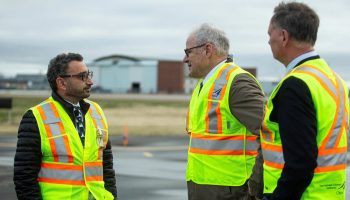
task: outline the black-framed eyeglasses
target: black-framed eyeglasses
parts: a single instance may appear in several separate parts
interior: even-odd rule
[[[193,49],[202,47],[206,45],[208,43],[206,43],[196,46],[190,48],[184,49],[184,51],[187,57],[188,57],[191,52]]]
[[[91,71],[84,71],[86,72],[82,72],[78,74],[67,74],[59,75],[60,77],[65,78],[73,77],[77,77],[83,81],[85,81],[89,78],[90,79],[92,79],[93,75],[93,72]]]

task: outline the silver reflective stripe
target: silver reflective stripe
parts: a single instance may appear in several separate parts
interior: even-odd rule
[[[339,153],[339,154],[321,155],[321,156],[319,155],[317,159],[317,163],[318,167],[331,166],[343,164],[346,164],[346,153]]]
[[[55,169],[41,168],[39,174],[39,178],[47,178],[61,180],[71,180],[84,181],[84,179],[82,171],[78,170],[63,170]]]
[[[262,150],[263,154],[264,161],[265,160],[275,163],[282,164],[286,163],[285,162],[283,157],[283,153],[281,152],[276,152],[268,150],[263,148]]]
[[[244,147],[244,140],[208,140],[196,138],[192,138],[191,143],[191,148],[196,148],[208,150],[242,150],[242,152],[245,148],[247,151],[254,151],[258,148],[258,144],[256,141],[252,141],[246,140],[246,147]]]
[[[333,132],[332,130],[331,136],[328,142],[325,147],[325,149],[330,149],[335,148],[337,137],[341,134],[342,126],[342,121],[345,116],[344,115],[344,94],[345,96],[344,91],[342,85],[340,81],[337,76],[337,82],[339,89],[340,93],[339,97],[340,99],[340,103],[338,112],[338,116]]]
[[[346,153],[341,153],[337,154],[323,155],[318,155],[317,162],[317,166],[320,167],[333,166],[342,164],[346,164]],[[276,152],[270,151],[266,149],[262,149],[263,153],[264,160],[280,164],[284,164],[283,153],[281,152]]]
[[[239,66],[234,66],[230,65],[223,69],[223,70],[220,76],[214,82],[214,88],[212,92],[211,96],[212,101],[209,101],[210,105],[210,109],[207,114],[209,119],[209,130],[207,130],[211,133],[218,133],[218,120],[217,116],[216,109],[219,109],[220,106],[218,101],[220,100],[221,93],[226,91],[222,91],[225,85],[226,87],[228,80],[227,82],[226,78],[230,70],[235,68]]]
[[[195,138],[192,138],[191,147],[192,148],[197,148],[209,150],[244,150],[244,143],[243,141],[235,140],[207,140]]]
[[[41,106],[43,110],[46,117],[46,118],[43,123],[45,124],[49,124],[61,122],[61,119],[56,117],[55,116],[54,112],[51,107],[50,104],[52,103],[45,103],[47,104],[42,104]]]
[[[97,110],[94,103],[88,100],[86,100],[90,105],[91,114],[90,114],[91,116],[94,120],[96,124],[96,127],[94,127],[98,130],[101,130],[106,128],[102,117]],[[104,147],[104,141],[106,140],[105,137],[107,137],[107,133],[103,134],[103,138],[98,137],[98,144],[100,147]],[[103,148],[99,148],[98,151],[98,157],[99,159],[102,155]],[[100,133],[102,132],[97,132]]]
[[[212,95],[211,93],[211,98],[214,100],[220,100],[220,96],[221,90],[223,87],[227,85],[227,81],[226,78],[230,70],[235,68],[238,66],[234,66],[230,65],[223,70],[220,76],[214,82],[214,89]]]
[[[303,71],[309,72],[315,75],[322,80],[325,85],[329,88],[334,96],[335,97],[337,97],[337,91],[335,87],[332,83],[330,79],[327,77],[321,72],[320,71],[310,67],[306,66],[301,66],[303,67],[300,67],[294,72]]]
[[[207,130],[211,133],[218,133],[218,120],[216,110],[219,106],[219,103],[217,102],[213,102],[214,101],[210,102],[207,102],[211,104],[210,107],[210,109],[208,113],[209,123],[209,130]]]
[[[299,71],[306,71],[311,73],[315,75],[320,78],[323,83],[330,89],[333,94],[334,98],[340,98],[340,103],[337,115],[338,115],[336,123],[333,130],[332,130],[330,138],[328,142],[325,147],[325,149],[330,149],[335,147],[336,143],[336,141],[340,133],[342,124],[342,121],[345,116],[344,115],[344,97],[345,93],[343,89],[342,84],[338,76],[335,76],[340,93],[341,94],[338,94],[337,89],[331,81],[331,80],[318,70],[315,69],[310,67],[305,66],[297,69],[296,72]]]
[[[258,149],[259,145],[259,144],[255,139],[254,141],[246,140],[246,145],[245,149],[248,151],[254,151],[252,150],[256,151]]]
[[[53,139],[59,163],[60,162],[68,162],[68,153],[65,148],[66,146],[63,139],[63,138],[67,136],[63,136],[64,133],[61,133],[59,126],[59,123],[61,123],[61,119],[55,116],[53,110],[50,105],[52,103],[42,104],[42,109],[46,117],[46,119],[44,122],[44,124],[49,126],[51,131],[51,134],[53,138],[49,138],[49,139]]]
[[[85,172],[86,176],[103,176],[103,167],[101,166],[92,167],[88,166],[85,166]]]
[[[104,127],[102,122],[102,118],[98,113],[96,109],[94,104],[90,101],[86,101],[90,104],[91,113],[91,117],[95,119],[96,125],[101,128],[103,128]]]

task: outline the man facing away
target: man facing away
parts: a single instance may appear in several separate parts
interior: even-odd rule
[[[116,199],[117,195],[115,172],[113,168],[113,159],[110,140],[108,138],[108,127],[106,119],[102,110],[98,104],[85,98],[89,97],[92,84],[92,73],[83,62],[83,58],[80,54],[70,53],[62,53],[53,58],[48,65],[47,78],[52,90],[52,95],[41,103],[31,108],[25,113],[19,126],[17,147],[14,162],[14,181],[18,199],[23,200],[48,199],[83,200],[94,199],[98,200],[107,199]]]
[[[190,137],[186,177],[189,200],[232,200],[248,199],[252,196],[258,196],[260,192],[262,170],[261,165],[256,165],[253,177],[252,172],[259,145],[257,141],[264,111],[264,95],[260,86],[255,78],[249,73],[238,66],[228,57],[229,49],[229,41],[224,32],[205,23],[189,35],[186,44],[184,62],[188,65],[191,77],[200,79],[192,95],[187,120],[187,130]],[[248,192],[248,185],[251,186]]]
[[[287,68],[287,73],[274,90],[269,98],[261,134],[261,139],[264,161],[264,198],[276,200],[295,200],[299,199],[316,200],[325,199],[329,200],[338,199],[345,199],[346,161],[349,101],[348,96],[348,90],[344,82],[315,51],[313,47],[316,41],[319,23],[319,19],[315,11],[305,4],[296,2],[286,3],[282,2],[275,9],[268,28],[269,42],[274,58],[282,63]]]

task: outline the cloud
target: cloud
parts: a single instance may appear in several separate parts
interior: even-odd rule
[[[270,49],[267,43],[267,27],[274,8],[281,1],[273,0],[234,0],[222,0],[218,1],[208,0],[139,0],[117,1],[112,0],[100,1],[89,0],[83,1],[53,0],[33,0],[29,1],[13,0],[3,0],[0,9],[0,60],[7,63],[27,63],[34,65],[46,66],[49,59],[61,52],[79,52],[89,61],[101,56],[113,54],[121,54],[176,59],[182,59],[187,35],[195,28],[205,22],[212,24],[224,30],[230,39],[232,53],[239,55],[258,54],[263,54],[271,59]],[[348,0],[335,0],[330,3],[326,1],[304,0],[317,11],[321,19],[318,41],[316,46],[319,51],[329,53],[338,53],[349,54],[350,29],[347,25],[350,18],[349,10],[350,6]],[[0,66],[1,73],[7,73],[4,68]]]

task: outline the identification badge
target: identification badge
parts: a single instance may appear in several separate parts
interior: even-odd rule
[[[106,137],[105,134],[106,134],[104,129],[98,128],[97,127],[96,135],[97,139],[97,143],[100,148],[104,148],[104,138]]]

